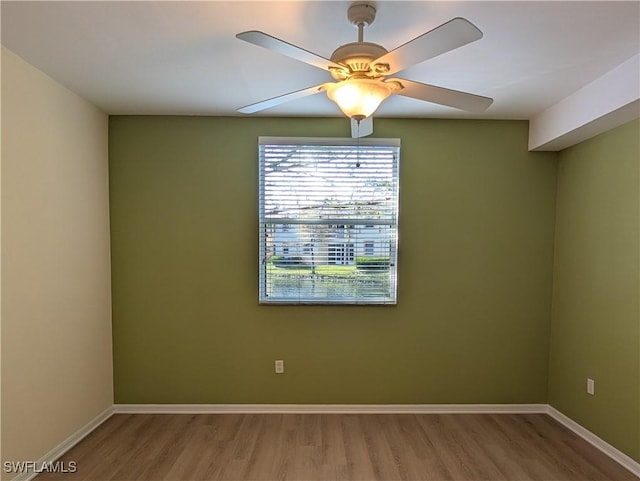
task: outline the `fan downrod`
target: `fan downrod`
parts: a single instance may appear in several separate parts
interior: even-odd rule
[[[386,49],[380,45],[363,41],[363,32],[365,27],[372,24],[376,15],[376,9],[371,4],[359,2],[354,4],[349,7],[347,14],[348,19],[352,25],[358,29],[358,41],[340,46],[335,50],[331,56],[331,60],[344,66],[349,70],[330,69],[331,74],[335,79],[340,81],[355,76],[362,78],[378,78],[384,75],[387,65],[377,65],[373,69],[370,62],[388,53]]]

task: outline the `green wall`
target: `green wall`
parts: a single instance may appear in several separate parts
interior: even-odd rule
[[[551,301],[557,153],[527,153],[527,122],[512,121],[403,120],[376,119],[376,137],[401,137],[401,189],[398,305],[394,307],[304,306],[259,306],[257,299],[257,136],[349,136],[347,119],[160,117],[114,117],[110,118],[110,172],[115,403],[545,403],[547,399],[548,344]],[[285,375],[274,375],[274,359],[285,359]]]
[[[561,152],[558,167],[557,215],[549,380],[549,403],[553,406],[628,455],[640,462],[640,372],[639,249],[639,205],[640,121],[636,120]],[[595,379],[595,396],[586,394],[586,377]]]

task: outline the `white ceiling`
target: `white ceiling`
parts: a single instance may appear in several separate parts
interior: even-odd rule
[[[238,115],[237,107],[332,80],[327,72],[236,39],[234,34],[248,30],[260,30],[328,58],[337,46],[357,40],[357,31],[345,18],[350,1],[256,2],[136,1],[2,2],[2,45],[109,114],[165,114]],[[396,95],[384,102],[375,115],[382,117],[409,117],[529,119],[640,52],[640,2],[517,1],[513,2],[485,1],[376,1],[377,18],[365,31],[365,40],[378,43],[390,50],[455,17],[465,17],[484,32],[483,39],[407,69],[396,76],[495,98],[494,104],[483,114],[471,114]],[[253,115],[340,116],[338,108],[322,93]]]

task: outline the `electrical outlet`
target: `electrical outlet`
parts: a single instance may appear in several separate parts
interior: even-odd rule
[[[275,360],[275,373],[279,374],[284,373],[284,361],[282,360]]]
[[[591,395],[594,395],[595,393],[595,382],[593,379],[587,378],[587,393]]]

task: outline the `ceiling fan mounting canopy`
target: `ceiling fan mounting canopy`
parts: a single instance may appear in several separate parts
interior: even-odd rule
[[[376,16],[376,10],[374,6],[365,2],[357,2],[350,6],[347,12],[347,17],[351,24],[358,28],[361,26],[368,26],[372,24]]]
[[[240,113],[253,113],[293,100],[325,91],[330,99],[336,102],[343,112],[350,118],[360,120],[370,116],[389,95],[394,94],[469,111],[478,112],[486,110],[493,102],[491,98],[404,79],[387,77],[416,64],[445,53],[482,38],[483,34],[478,28],[466,19],[457,17],[437,27],[390,51],[378,44],[364,41],[364,28],[375,20],[377,10],[370,4],[358,1],[348,8],[347,16],[351,24],[358,28],[358,41],[339,46],[328,59],[262,32],[250,31],[237,34],[238,38],[328,71],[337,82],[330,82],[296,91],[239,108]]]

